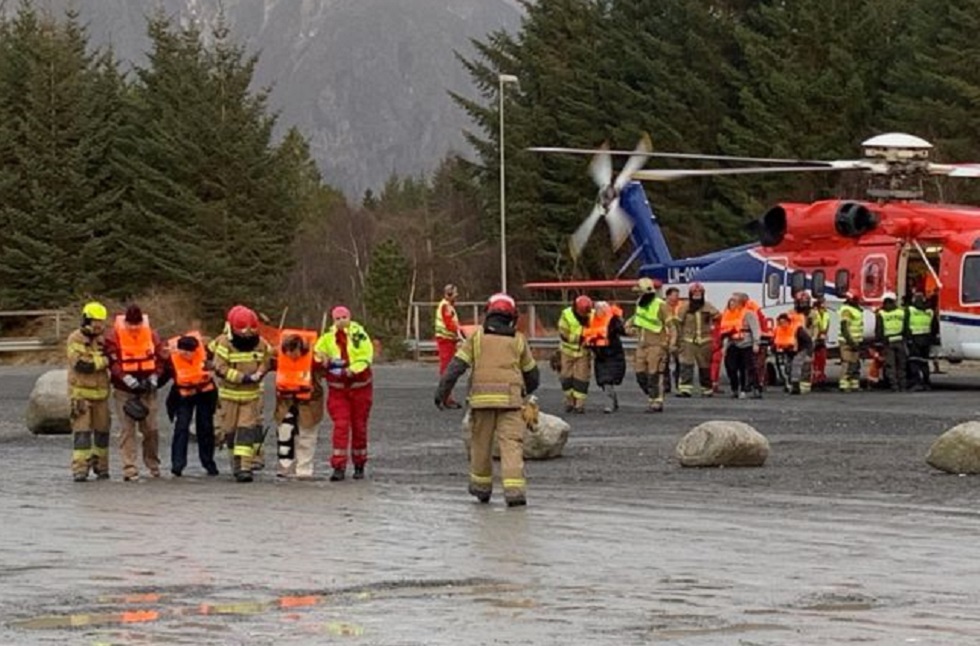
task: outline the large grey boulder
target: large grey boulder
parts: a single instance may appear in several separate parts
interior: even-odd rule
[[[955,426],[938,437],[931,446],[925,461],[932,467],[949,473],[960,474],[975,474],[980,473],[980,422],[970,421]]]
[[[26,424],[31,433],[44,435],[53,434],[70,434],[70,404],[68,393],[67,369],[48,371],[39,377],[30,395],[26,413]]]
[[[723,421],[709,421],[696,426],[681,438],[676,447],[676,456],[682,466],[689,467],[749,467],[762,466],[768,457],[770,450],[768,439],[749,425],[742,422],[725,420]]]
[[[539,411],[537,424],[533,427],[527,427],[524,432],[523,454],[526,460],[547,460],[561,457],[565,445],[569,437],[570,425],[559,417],[545,413]],[[463,440],[468,454],[470,443],[470,413],[468,409],[462,421]],[[493,447],[493,457],[499,460],[499,444],[494,440]]]

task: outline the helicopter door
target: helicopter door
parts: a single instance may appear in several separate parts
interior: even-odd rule
[[[767,259],[763,267],[763,287],[762,292],[763,298],[762,306],[765,308],[786,302],[786,287],[788,287],[788,259],[784,257],[773,257]]]

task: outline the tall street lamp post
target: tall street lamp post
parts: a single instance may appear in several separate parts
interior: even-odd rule
[[[500,254],[501,276],[501,291],[507,293],[506,233],[505,204],[505,181],[504,126],[504,84],[509,83],[518,83],[517,76],[506,74],[498,74],[499,90],[499,138],[500,160]]]

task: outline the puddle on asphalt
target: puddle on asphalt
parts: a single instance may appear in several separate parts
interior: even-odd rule
[[[480,601],[503,608],[533,608],[537,604],[531,599],[511,599],[481,596],[514,592],[516,586],[479,579],[381,582],[373,585],[332,591],[293,592],[264,600],[247,600],[220,602],[203,601],[192,603],[181,590],[173,590],[169,594],[158,592],[137,592],[99,597],[98,604],[103,607],[91,612],[43,615],[9,622],[10,627],[26,630],[58,630],[89,627],[141,624],[174,620],[186,625],[188,617],[227,616],[247,617],[288,610],[287,618],[300,618],[299,611],[329,604],[341,604],[348,605],[375,599],[454,594],[471,596]],[[359,635],[364,631],[356,625],[343,622],[330,622],[325,626],[328,633],[338,635]],[[128,606],[145,606],[131,609],[119,607]]]

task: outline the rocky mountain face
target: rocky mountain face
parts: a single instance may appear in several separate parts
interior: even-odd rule
[[[34,5],[61,15],[66,7],[75,7],[86,24],[94,45],[111,44],[122,61],[141,62],[148,43],[145,33],[145,17],[160,8],[182,20],[212,21],[222,6],[235,38],[261,57],[256,72],[256,87],[271,87],[271,107],[280,112],[280,127],[296,125],[307,135],[326,181],[358,199],[366,188],[378,189],[391,174],[416,175],[430,170],[450,151],[465,151],[461,130],[470,126],[466,116],[451,102],[447,90],[474,96],[469,78],[453,56],[454,49],[468,55],[473,51],[469,40],[499,29],[517,30],[522,13],[514,0],[37,0]]]

